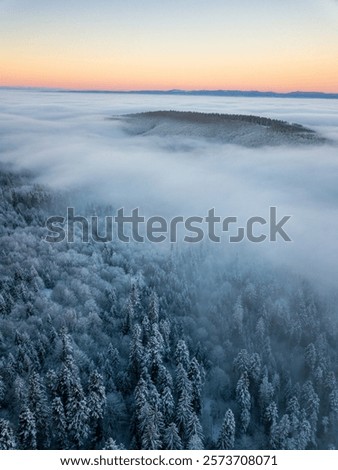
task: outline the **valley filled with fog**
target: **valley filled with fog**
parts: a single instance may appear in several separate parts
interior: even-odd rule
[[[32,170],[38,181],[56,189],[78,191],[80,198],[71,202],[76,207],[85,202],[111,204],[115,207],[138,208],[144,215],[185,216],[204,216],[209,208],[214,208],[219,217],[236,216],[243,221],[252,216],[266,217],[270,206],[276,206],[280,214],[292,216],[288,226],[293,243],[258,246],[254,248],[293,265],[294,269],[309,274],[315,264],[317,278],[330,283],[338,276],[337,249],[338,217],[337,210],[337,167],[338,117],[335,100],[259,98],[236,98],[69,93],[28,92],[2,90],[0,114],[1,149],[0,159],[19,168]],[[119,119],[113,120],[108,118],[139,112],[170,109],[211,113],[255,115],[297,123],[314,130],[331,141],[327,146],[280,146],[252,149],[189,136],[155,135],[131,137],[123,131],[123,125]]]
[[[31,448],[244,449],[324,449],[337,447],[338,425],[337,351],[338,328],[337,292],[338,272],[338,113],[336,100],[118,94],[0,89],[0,449]],[[240,227],[251,217],[269,217],[269,207],[277,207],[278,217],[291,216],[285,227],[292,242],[277,237],[276,241],[229,243],[229,237],[222,235],[221,242],[144,244],[135,242],[83,243],[78,230],[74,243],[46,243],[46,218],[55,215],[64,216],[71,205],[79,216],[112,215],[122,206],[127,214],[136,207],[146,217],[205,217],[212,208],[219,217],[237,216]],[[179,113],[160,122],[156,114],[126,124],[126,116],[153,111],[190,111],[202,121],[208,113],[255,116],[251,121],[242,117],[229,131],[227,139],[221,125],[186,124]],[[298,133],[297,138],[270,134],[270,120],[287,121],[286,130]]]

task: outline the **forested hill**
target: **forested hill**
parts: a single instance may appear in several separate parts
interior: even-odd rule
[[[251,148],[267,146],[273,146],[290,145],[294,146],[330,144],[330,141],[311,129],[294,123],[252,115],[208,113],[170,110],[168,111],[152,111],[119,116],[112,118],[120,120],[124,125],[125,131],[132,135],[171,137],[201,138],[221,143],[237,145]]]
[[[324,449],[337,447],[338,393],[336,380],[338,359],[337,342],[336,305],[328,299],[324,302],[310,285],[298,279],[240,257],[222,259],[207,247],[160,250],[149,245],[125,244],[82,243],[79,237],[72,243],[49,244],[44,241],[46,217],[65,206],[62,198],[32,183],[29,176],[16,175],[1,169],[0,230],[0,449],[182,449],[263,449]]]

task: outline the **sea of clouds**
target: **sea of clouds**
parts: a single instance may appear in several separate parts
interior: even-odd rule
[[[0,161],[10,163],[16,169],[30,169],[36,176],[36,180],[53,188],[74,190],[74,205],[92,201],[130,209],[138,206],[145,216],[158,215],[168,218],[179,215],[188,216],[205,216],[209,208],[214,208],[220,217],[237,216],[243,223],[251,216],[268,217],[270,206],[276,206],[281,217],[285,215],[293,216],[286,226],[292,242],[288,243],[281,239],[276,243],[253,244],[252,249],[258,256],[288,267],[295,272],[312,277],[325,285],[336,286],[338,278],[338,109],[336,100],[203,97],[160,95],[69,93],[1,89],[0,94]],[[153,110],[184,110],[206,112],[249,114],[279,119],[306,125],[332,140],[332,144],[310,147],[267,147],[252,149],[193,138],[130,136],[125,133],[120,121],[108,118],[124,114]],[[241,244],[232,248],[241,251]],[[230,248],[225,241],[224,251]]]

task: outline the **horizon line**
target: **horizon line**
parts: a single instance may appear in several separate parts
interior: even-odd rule
[[[122,90],[99,88],[73,88],[55,87],[33,86],[20,86],[0,85],[0,90],[21,90],[62,92],[69,93],[96,93],[127,94],[168,94],[189,95],[193,94],[198,95],[211,95],[220,96],[224,95],[231,96],[232,93],[235,96],[244,96],[246,95],[250,97],[266,95],[264,96],[287,97],[312,97],[334,98],[338,100],[338,92],[306,91],[298,90],[283,92],[268,90],[264,91],[260,90],[220,89],[142,89]]]

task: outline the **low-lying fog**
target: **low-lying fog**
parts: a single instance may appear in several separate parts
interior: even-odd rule
[[[331,286],[338,281],[338,109],[336,100],[204,97],[45,92],[0,90],[0,162],[10,162],[16,168],[30,169],[37,174],[37,180],[54,188],[77,190],[73,202],[77,208],[79,191],[82,201],[93,200],[128,209],[139,207],[142,215],[185,216],[205,216],[208,209],[213,208],[220,217],[237,216],[242,222],[252,216],[267,217],[270,206],[276,206],[280,217],[287,215],[293,216],[285,227],[293,242],[287,243],[281,239],[276,243],[253,244],[252,249],[261,255],[290,266],[295,271],[312,277]],[[106,119],[112,116],[149,110],[181,110],[254,115],[280,119],[305,125],[334,141],[333,145],[294,147],[266,147],[253,149],[188,137],[158,136],[129,136],[125,134],[119,121]],[[223,242],[224,250],[230,249],[226,237]],[[232,245],[237,251],[243,245]]]

